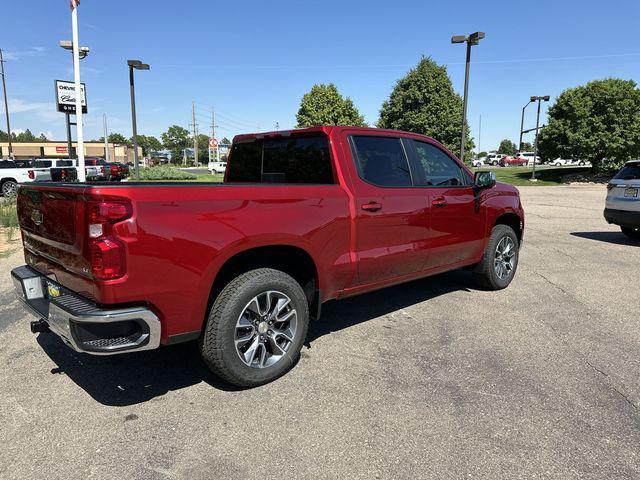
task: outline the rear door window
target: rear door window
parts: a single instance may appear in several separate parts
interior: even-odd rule
[[[299,137],[293,137],[258,140],[234,144],[231,153],[227,176],[227,182],[258,183],[318,184],[333,184],[334,180],[331,160],[326,136],[315,136]]]
[[[386,187],[409,187],[413,185],[408,161],[404,147],[400,138],[390,137],[364,136],[350,136],[352,147],[359,175],[364,180],[377,186]]]

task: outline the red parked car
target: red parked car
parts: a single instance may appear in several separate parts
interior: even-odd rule
[[[521,157],[513,157],[505,155],[499,162],[500,166],[504,167],[511,166],[527,166],[529,160],[527,158]]]
[[[493,172],[473,173],[439,142],[424,136],[399,131],[337,126],[235,136],[223,184],[160,183],[24,185],[18,191],[18,212],[27,264],[12,271],[17,294],[40,320],[31,323],[33,332],[52,331],[74,350],[100,355],[138,351],[198,339],[204,361],[215,373],[234,384],[245,387],[259,385],[277,378],[294,365],[304,342],[310,320],[319,321],[322,303],[466,266],[481,286],[490,289],[504,289],[515,276],[524,225],[524,215],[517,188],[496,182]]]

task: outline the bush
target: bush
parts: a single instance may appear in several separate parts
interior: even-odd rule
[[[19,226],[16,205],[16,201],[15,197],[0,199],[0,227],[11,229],[15,229]]]
[[[163,165],[141,169],[140,174],[140,180],[145,181],[179,180],[194,180],[198,177],[194,174],[182,171],[174,166],[168,165]]]

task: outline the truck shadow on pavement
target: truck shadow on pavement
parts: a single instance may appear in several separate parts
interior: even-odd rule
[[[94,356],[75,352],[65,345],[56,335],[48,334],[38,334],[37,342],[57,366],[51,370],[51,375],[66,375],[98,402],[107,406],[129,406],[148,401],[172,391],[189,387],[204,382],[217,389],[225,391],[236,391],[241,390],[212,375],[201,359],[196,341],[148,351],[112,356]],[[325,304],[320,321],[311,324],[305,345],[310,348],[313,341],[323,336],[387,314],[394,311],[455,291],[469,291],[477,289],[469,272],[457,270],[336,302]]]
[[[638,246],[640,245],[640,241],[635,241],[628,238],[621,232],[609,231],[595,231],[591,232],[570,232],[572,236],[614,244],[623,245]]]

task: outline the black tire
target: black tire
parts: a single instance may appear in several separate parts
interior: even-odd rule
[[[516,235],[512,228],[506,225],[499,224],[493,227],[491,235],[482,259],[475,267],[473,271],[474,280],[483,287],[493,290],[498,290],[506,288],[511,282],[515,275],[517,268],[519,256],[519,243]],[[496,257],[496,250],[498,245],[506,236],[512,240],[515,249],[513,258],[514,264],[509,274],[506,278],[501,278],[496,271],[494,264]]]
[[[587,164],[583,161],[581,161],[577,164],[580,166],[584,166]]]
[[[7,197],[14,196],[17,194],[18,184],[15,180],[5,180],[0,187],[0,192],[1,192],[3,196]]]
[[[629,239],[636,240],[640,240],[640,228],[638,227],[634,228],[630,227],[620,227],[623,234],[629,238]]]
[[[210,310],[204,333],[201,339],[201,353],[204,360],[213,373],[234,385],[241,387],[254,387],[273,381],[287,372],[297,361],[308,330],[309,314],[308,303],[302,288],[292,277],[281,271],[265,268],[261,268],[247,272],[235,278],[223,289],[214,302]],[[235,345],[236,322],[249,302],[258,295],[269,290],[275,290],[283,293],[290,298],[292,307],[296,309],[298,316],[298,322],[294,338],[283,356],[275,364],[261,368],[251,367],[241,360]]]
[[[560,163],[555,163],[554,166],[556,167],[560,167],[563,165]]]

